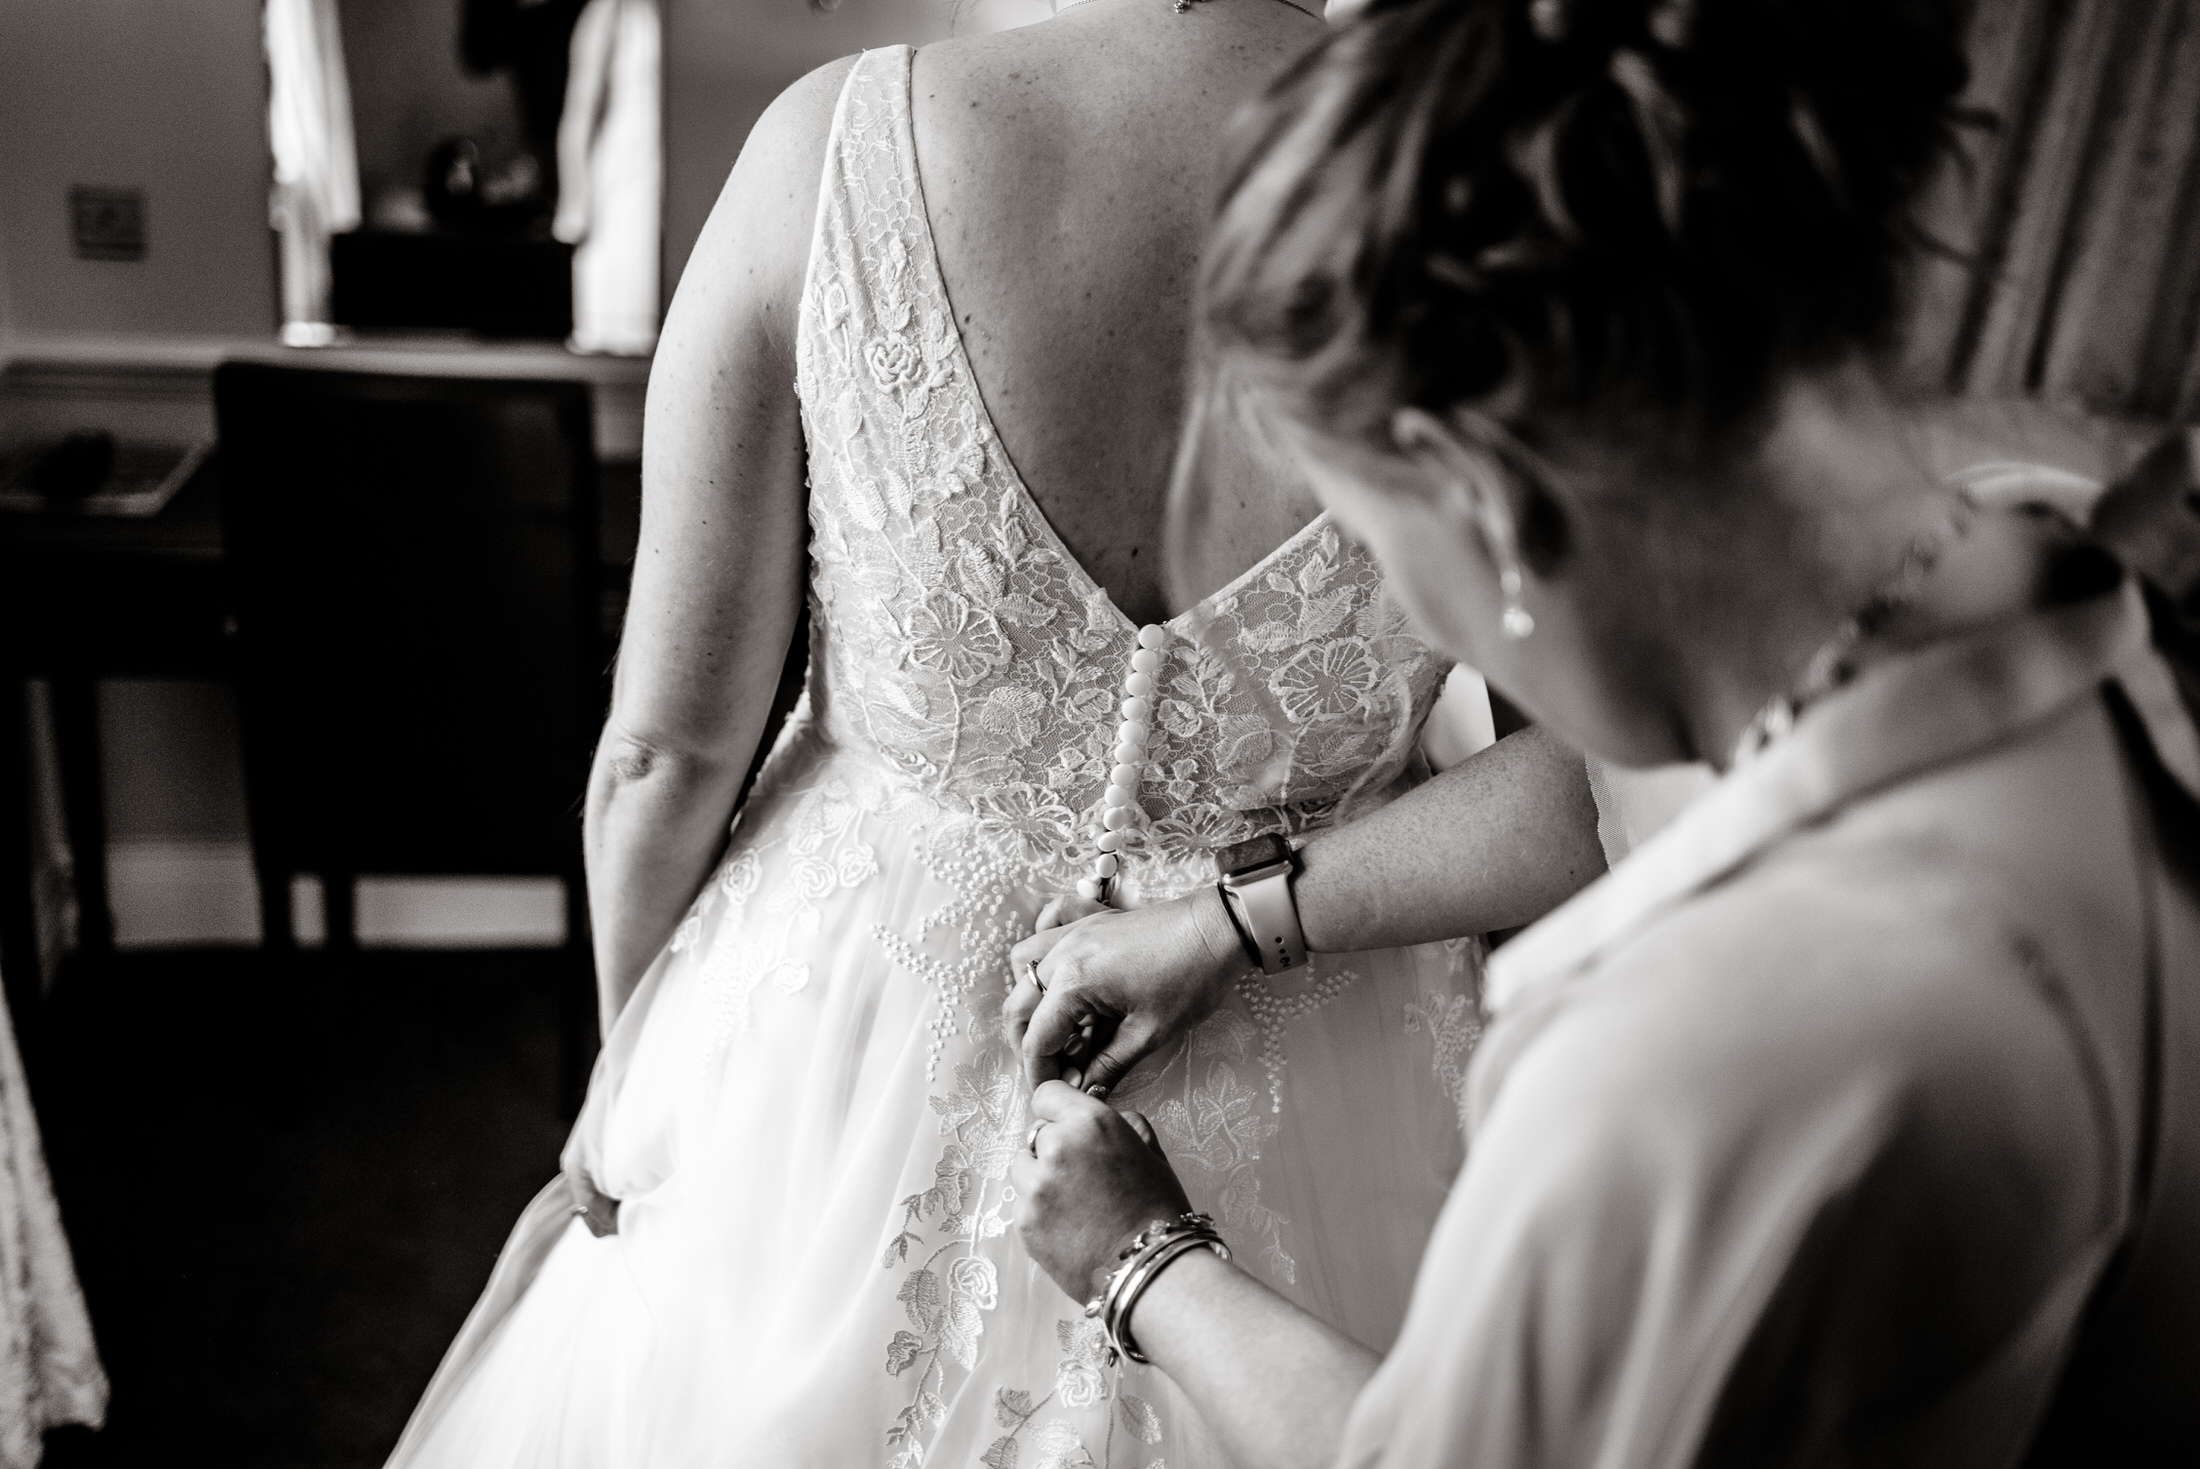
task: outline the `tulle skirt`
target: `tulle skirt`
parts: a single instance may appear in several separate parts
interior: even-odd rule
[[[1008,952],[1058,885],[967,815],[941,809],[892,772],[801,730],[774,757],[719,869],[635,994],[608,1041],[567,1156],[619,1202],[617,1234],[592,1237],[554,1182],[523,1216],[481,1302],[446,1358],[391,1463],[452,1469],[925,1465],[1026,1469],[1221,1465],[1201,1423],[1157,1370],[1106,1366],[1098,1331],[1021,1250],[1006,1172],[1030,1125],[1013,1049],[999,1032]],[[1318,958],[1310,974],[1244,981],[1228,1006],[1124,1081],[1115,1102],[1150,1116],[1197,1206],[1214,1213],[1243,1266],[1372,1347],[1387,1347],[1400,1324],[1417,1261],[1463,1153],[1457,1107],[1465,1056],[1478,1030],[1479,945],[1463,943]]]
[[[34,1469],[42,1455],[44,1430],[68,1424],[101,1425],[109,1392],[46,1167],[39,1129],[4,998],[0,998],[0,1469]]]

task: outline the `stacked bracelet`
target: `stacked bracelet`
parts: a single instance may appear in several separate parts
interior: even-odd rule
[[[1128,1328],[1131,1314],[1143,1292],[1167,1265],[1188,1251],[1206,1247],[1227,1262],[1231,1253],[1215,1228],[1211,1216],[1201,1213],[1187,1213],[1174,1220],[1156,1220],[1140,1231],[1122,1249],[1102,1291],[1086,1304],[1085,1316],[1100,1320],[1111,1353],[1144,1365],[1149,1360],[1138,1347]]]

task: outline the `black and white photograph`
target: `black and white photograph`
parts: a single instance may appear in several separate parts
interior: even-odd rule
[[[0,1469],[2200,1469],[2200,0],[0,0]]]

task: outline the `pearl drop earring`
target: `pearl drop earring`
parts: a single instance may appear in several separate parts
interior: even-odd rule
[[[1502,631],[1509,639],[1520,640],[1527,638],[1535,629],[1535,620],[1522,603],[1523,578],[1517,566],[1505,566],[1500,573],[1500,586],[1504,601],[1501,623]]]

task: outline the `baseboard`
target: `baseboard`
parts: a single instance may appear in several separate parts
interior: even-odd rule
[[[257,885],[247,843],[136,840],[112,843],[107,854],[110,897],[118,948],[163,948],[205,945],[252,945],[261,940]],[[364,877],[354,888],[358,936],[364,948],[555,948],[566,941],[563,885],[554,878]],[[323,902],[317,878],[298,878],[293,889],[294,923],[300,944],[316,946],[323,938]]]

